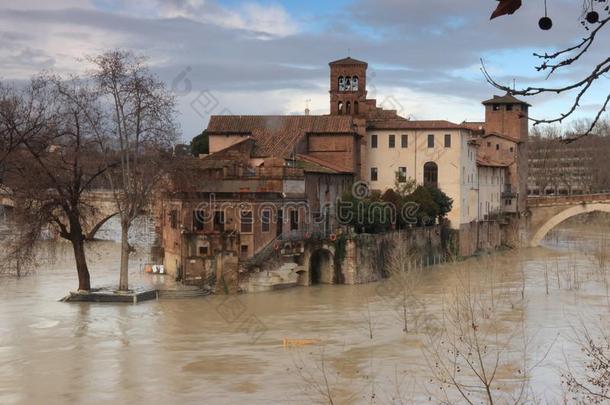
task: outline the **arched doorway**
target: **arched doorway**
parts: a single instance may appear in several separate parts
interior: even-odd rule
[[[436,163],[432,162],[428,162],[424,164],[424,186],[428,186],[438,188],[438,167]]]
[[[332,253],[326,249],[318,249],[311,254],[309,264],[310,285],[320,284],[333,284],[334,280],[334,266]]]

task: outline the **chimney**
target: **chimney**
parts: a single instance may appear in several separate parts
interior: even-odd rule
[[[307,108],[305,110],[305,115],[308,116],[310,115],[310,110],[311,109]]]

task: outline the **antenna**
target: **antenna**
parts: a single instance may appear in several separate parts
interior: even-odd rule
[[[351,48],[348,48],[348,57],[351,57]]]

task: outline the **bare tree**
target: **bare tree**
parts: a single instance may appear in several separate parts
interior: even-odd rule
[[[557,117],[549,119],[542,119],[530,118],[535,125],[544,124],[561,123],[578,111],[585,96],[597,89],[607,93],[606,97],[601,103],[597,113],[588,127],[581,132],[565,139],[568,143],[593,133],[597,123],[600,121],[610,102],[610,98],[605,81],[610,70],[610,57],[602,57],[581,77],[562,86],[533,86],[517,89],[498,83],[490,74],[482,61],[482,70],[487,81],[495,87],[514,95],[533,96],[547,93],[554,94],[574,94],[571,106]],[[553,76],[556,72],[563,71],[578,64],[584,60],[584,55],[588,53],[599,38],[600,34],[610,21],[610,11],[606,0],[584,0],[582,10],[576,10],[577,13],[581,13],[581,22],[587,34],[574,45],[568,46],[560,50],[533,54],[541,60],[541,64],[535,67],[537,71],[547,73],[547,79]],[[517,2],[521,5],[521,1],[509,0],[503,0],[504,3]],[[510,14],[520,7],[516,7]],[[504,12],[497,15],[508,14]],[[598,4],[597,10],[593,9]]]
[[[7,90],[5,97],[14,103],[13,114],[0,115],[0,125],[7,128],[37,128],[30,131],[28,136],[20,136],[20,147],[5,156],[5,183],[15,204],[15,230],[8,256],[22,262],[33,257],[35,247],[45,231],[51,231],[72,244],[77,269],[79,290],[90,290],[90,278],[85,253],[86,229],[90,226],[95,227],[96,208],[87,201],[86,194],[106,171],[107,166],[99,157],[91,128],[87,122],[86,115],[91,115],[95,108],[95,97],[78,78],[66,81],[54,76],[42,75],[32,81],[26,93],[32,97],[19,98],[20,90]],[[38,112],[32,115],[32,110],[37,108]]]
[[[599,327],[598,332],[593,333],[583,324],[579,331],[576,331],[577,343],[580,347],[581,351],[585,356],[586,360],[578,369],[574,370],[573,366],[566,359],[567,365],[567,370],[562,376],[562,382],[572,396],[573,403],[584,404],[601,404],[610,402],[610,337],[606,332],[604,327]]]
[[[129,52],[114,50],[89,58],[95,67],[91,73],[106,108],[104,123],[95,123],[100,150],[104,155],[108,166],[115,161],[119,162],[116,169],[107,171],[106,176],[114,196],[121,225],[121,251],[119,291],[129,290],[128,277],[129,254],[132,250],[128,239],[129,231],[134,221],[149,205],[153,191],[163,175],[163,165],[171,156],[171,150],[177,136],[175,101],[174,97],[166,88],[148,69],[143,59]]]

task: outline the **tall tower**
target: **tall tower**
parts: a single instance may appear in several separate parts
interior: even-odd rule
[[[520,100],[508,93],[503,96],[495,96],[491,99],[483,102],[486,111],[485,116],[485,130],[486,134],[494,134],[503,136],[515,142],[516,148],[514,155],[514,163],[510,168],[509,172],[512,192],[517,194],[517,208],[519,212],[524,212],[527,207],[528,158],[529,118],[529,110],[530,104]]]
[[[366,108],[366,74],[368,63],[347,57],[330,63],[330,109],[331,115],[348,115],[357,116],[365,114]]]
[[[530,104],[522,101],[507,93],[505,96],[495,96],[491,99],[483,102],[485,106],[485,127],[486,133],[492,133],[504,135],[509,137],[517,142],[527,142],[528,136],[528,116]]]

